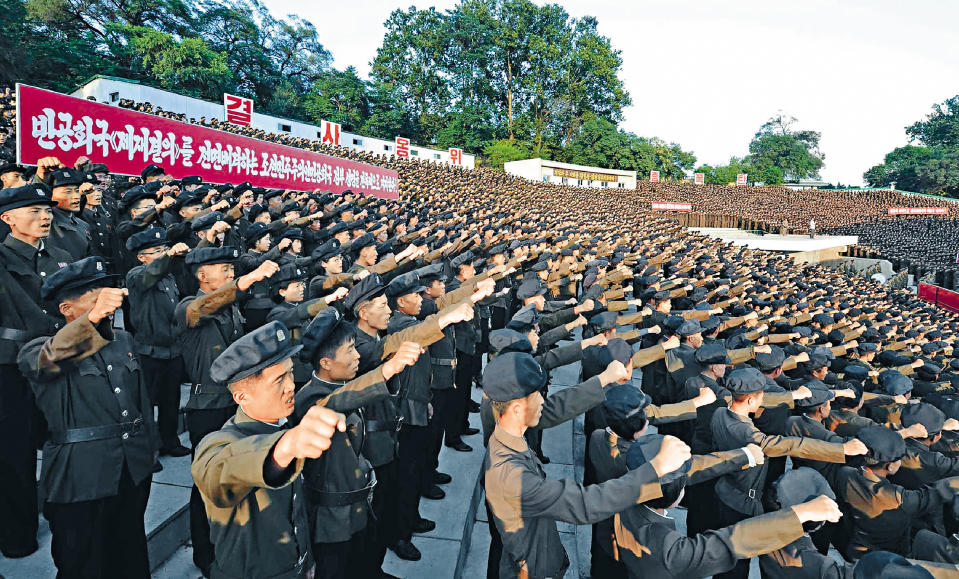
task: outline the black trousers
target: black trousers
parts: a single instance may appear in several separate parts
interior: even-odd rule
[[[14,365],[0,365],[0,441],[0,492],[0,553],[9,558],[26,556],[38,549],[37,537],[39,517],[36,478],[37,453],[34,432],[34,398],[28,383]]]
[[[721,501],[717,499],[718,511],[718,528],[724,527],[735,524],[751,517],[749,515],[739,512],[729,507]],[[739,559],[736,564],[731,570],[713,575],[713,579],[748,579],[750,563],[751,559]]]
[[[144,523],[144,514],[150,493],[151,476],[139,484],[134,483],[125,465],[116,496],[73,503],[45,503],[44,514],[49,521],[52,537],[52,557],[58,570],[57,579],[95,579],[114,578],[121,579],[150,578],[150,573]]]
[[[433,390],[432,395],[433,416],[430,420],[431,452],[430,462],[432,471],[438,470],[438,456],[441,451],[445,432],[450,428],[450,424],[454,419],[457,394],[455,388],[439,390]],[[447,443],[451,442],[447,438]]]
[[[468,354],[457,351],[457,365],[454,378],[456,398],[454,404],[451,420],[446,429],[446,444],[453,444],[461,439],[463,432],[469,425],[467,404],[471,397],[472,379],[479,374],[481,366],[481,354]]]
[[[313,553],[316,564],[315,579],[335,579],[374,578],[379,575],[379,566],[372,568],[367,550],[369,546],[369,526],[353,534],[348,541],[333,543],[313,543]]]
[[[191,540],[193,548],[193,558],[195,565],[207,575],[215,559],[214,547],[210,538],[210,528],[202,498],[195,484],[191,489],[190,506],[190,518]],[[188,410],[186,416],[193,453],[202,439],[208,434],[219,430],[236,412],[236,405],[227,408],[200,410]]]
[[[171,359],[163,359],[146,356],[139,356],[151,402],[158,410],[158,416],[157,423],[160,436],[161,448],[169,449],[179,444],[177,433],[180,396],[180,386],[184,373],[184,368],[182,358],[178,356]]]
[[[703,482],[686,486],[683,505],[687,507],[687,536],[691,538],[708,530],[718,528],[718,513],[717,506],[718,500],[715,493],[715,478]]]
[[[402,539],[407,539],[408,537],[400,535],[400,522],[398,466],[398,459],[374,468],[378,482],[374,491],[372,509],[375,519],[374,527],[376,532],[375,541],[377,548],[375,552],[370,555],[371,559],[377,559],[377,565],[381,566],[385,557],[386,549]]]
[[[404,539],[409,540],[412,536],[413,525],[420,517],[418,510],[421,492],[427,489],[432,483],[433,466],[431,462],[432,438],[429,426],[415,426],[404,424],[400,430],[397,460],[397,512],[395,535],[397,540]]]
[[[488,503],[484,498],[484,505],[486,509],[488,525],[491,539],[488,556],[487,579],[500,579],[500,575],[499,570],[503,547],[501,537],[495,524],[493,515]]]

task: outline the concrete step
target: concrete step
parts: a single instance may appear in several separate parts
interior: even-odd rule
[[[171,556],[189,537],[188,513],[187,508],[192,481],[190,473],[190,456],[177,458],[160,457],[164,470],[153,475],[153,483],[144,519],[151,569],[154,569]],[[41,515],[38,536],[39,550],[30,556],[22,559],[7,559],[0,556],[0,577],[18,578],[23,577],[52,577],[57,574],[51,555],[52,536],[46,520]],[[188,437],[184,433],[181,437],[181,443],[189,445]]]

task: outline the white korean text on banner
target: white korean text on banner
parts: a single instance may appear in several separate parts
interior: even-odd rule
[[[299,190],[320,190],[335,193],[351,190],[389,199],[398,198],[398,173],[383,168],[242,136],[227,132],[85,100],[25,85],[17,84],[17,146],[18,164],[36,164],[42,157],[55,156],[66,166],[73,166],[80,156],[88,157],[92,163],[105,163],[113,173],[137,176],[147,164],[158,164],[174,179],[196,174],[208,183],[234,183],[249,181],[255,186]]]
[[[652,210],[657,211],[672,211],[689,212],[692,208],[691,204],[685,203],[661,202],[652,202]]]

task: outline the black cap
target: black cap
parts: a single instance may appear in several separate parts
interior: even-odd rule
[[[295,227],[290,227],[282,232],[281,239],[303,240],[303,232],[301,228]]]
[[[755,356],[756,363],[760,370],[764,372],[771,372],[782,366],[786,357],[784,350],[778,346],[770,345],[770,353],[757,353]]]
[[[58,204],[52,200],[50,189],[44,184],[38,183],[18,187],[8,188],[0,190],[0,213],[10,210],[22,207],[35,206],[54,206]]]
[[[92,256],[71,263],[46,277],[41,288],[40,297],[45,300],[53,300],[57,301],[68,291],[86,288],[90,289],[110,284],[117,276],[108,274],[105,261],[100,256]]]
[[[610,312],[602,312],[592,316],[588,319],[588,323],[598,332],[604,332],[612,329],[616,327],[616,322],[619,316],[614,312]]]
[[[725,383],[726,388],[733,394],[748,394],[763,391],[766,383],[766,379],[760,371],[752,367],[748,367],[734,370],[726,376]]]
[[[202,177],[198,175],[191,175],[183,177],[180,181],[183,186],[193,185],[201,185],[203,182]]]
[[[380,275],[376,273],[372,273],[355,284],[343,300],[343,306],[349,310],[354,310],[359,305],[376,297],[384,291],[386,287]]]
[[[913,387],[913,383],[911,379],[897,370],[883,370],[879,376],[879,383],[887,394],[894,396],[899,395],[903,395],[912,391]]]
[[[546,286],[542,282],[537,276],[529,276],[529,278],[523,280],[518,289],[516,294],[518,299],[523,300],[539,295],[545,294],[547,290]]]
[[[419,278],[415,272],[408,272],[395,277],[388,285],[385,292],[388,297],[395,298],[406,295],[423,291],[425,288],[420,282]]]
[[[152,199],[156,200],[158,194],[154,191],[151,191],[147,188],[143,186],[135,186],[124,193],[123,197],[119,200],[119,208],[123,211],[129,210],[132,207],[139,201],[143,199]]]
[[[893,462],[902,458],[906,453],[905,443],[901,435],[894,431],[882,426],[869,426],[859,430],[855,436],[867,447],[868,451],[865,459],[867,464],[873,464]]]
[[[302,281],[308,272],[292,263],[287,263],[279,267],[278,271],[270,278],[270,283],[273,288],[284,288],[291,282]]]
[[[374,237],[370,233],[366,233],[351,241],[350,247],[351,251],[357,253],[364,248],[370,246],[376,245],[376,241]]]
[[[213,226],[214,223],[224,220],[224,215],[218,211],[212,211],[192,220],[191,225],[191,229],[194,231],[200,231],[208,229]]]
[[[901,411],[901,422],[904,427],[908,427],[918,423],[922,424],[930,437],[942,431],[946,416],[940,409],[928,403],[920,402],[921,403],[908,405]]]
[[[726,348],[721,343],[715,342],[714,343],[706,344],[702,346],[695,351],[695,355],[696,361],[703,365],[722,364],[731,364],[732,362],[728,355]]]
[[[261,214],[267,211],[267,207],[259,204],[252,204],[248,210],[247,215],[247,219],[252,222]]]
[[[263,237],[270,234],[270,232],[267,225],[260,222],[254,222],[249,225],[244,233],[243,238],[245,246],[252,247]]]
[[[506,327],[522,332],[528,331],[530,327],[534,326],[538,323],[540,316],[539,312],[533,304],[522,308],[511,318]]]
[[[211,264],[228,263],[232,263],[239,258],[239,251],[231,247],[205,247],[195,249],[189,252],[184,260],[187,266],[199,266]]]
[[[489,341],[490,349],[495,353],[518,352],[533,353],[532,346],[527,336],[515,330],[507,328],[494,330],[489,333]]]
[[[508,352],[500,354],[487,364],[483,374],[484,391],[489,399],[493,401],[503,402],[523,398],[539,390],[546,384],[547,374],[529,353]]]
[[[313,250],[312,255],[313,258],[320,261],[328,261],[341,253],[339,241],[333,238],[331,238],[322,245]]]
[[[835,493],[821,474],[817,471],[809,467],[799,467],[785,473],[773,483],[777,499],[781,509],[786,509],[809,501],[823,495],[835,500]]]
[[[795,401],[795,406],[799,408],[813,408],[821,405],[835,398],[835,393],[825,384],[819,380],[813,379],[804,385],[810,390],[811,394],[809,397]]]
[[[296,354],[304,346],[294,345],[290,330],[281,322],[273,321],[265,324],[235,341],[214,360],[210,369],[210,378],[219,383],[230,384],[253,375]]]
[[[342,322],[342,316],[336,308],[329,307],[320,311],[313,319],[303,332],[301,340],[303,347],[303,353],[301,356],[305,359],[312,360],[317,350],[324,342]]]
[[[168,244],[165,229],[158,227],[151,227],[134,234],[127,239],[125,246],[129,252],[136,253],[149,248]]]
[[[79,185],[87,182],[87,176],[85,172],[69,168],[65,168],[52,172],[50,179],[50,187],[54,188],[62,186],[75,185]]]
[[[637,387],[628,383],[609,387],[606,392],[603,410],[608,420],[621,423],[641,412],[651,403],[650,397]]]
[[[475,258],[475,256],[472,251],[466,251],[458,255],[451,260],[451,265],[453,268],[457,268],[461,266],[472,265],[472,263]]]
[[[698,320],[696,319],[685,320],[678,328],[676,332],[681,336],[689,336],[702,332],[702,329]]]
[[[165,175],[165,170],[161,167],[155,164],[148,164],[141,172],[141,178],[145,180],[150,177],[158,175]]]
[[[853,573],[853,579],[933,579],[934,575],[930,571],[919,565],[913,563],[900,555],[885,551],[874,551],[866,554],[856,563]]]
[[[613,360],[617,360],[625,365],[628,364],[633,354],[631,346],[625,340],[619,339],[612,339],[604,346],[592,346],[587,348],[583,351],[582,368],[583,378],[591,378],[603,372]]]

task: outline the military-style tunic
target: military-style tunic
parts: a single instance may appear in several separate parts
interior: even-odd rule
[[[624,476],[601,484],[584,487],[569,480],[548,480],[540,462],[523,437],[516,437],[497,426],[491,437],[484,463],[486,497],[503,543],[503,552],[500,561],[500,577],[524,576],[533,579],[563,576],[569,565],[569,559],[561,543],[556,524],[557,520],[577,524],[595,523],[637,503],[659,498],[662,494],[657,474],[649,462]]]
[[[92,500],[116,495],[125,464],[134,483],[139,484],[152,474],[155,450],[158,446],[152,410],[130,335],[125,332],[113,332],[107,319],[95,327],[83,316],[66,325],[53,336],[36,338],[25,345],[18,356],[18,367],[31,383],[38,405],[48,422],[51,437],[44,443],[40,488],[47,502],[66,503]]]
[[[362,406],[390,396],[381,370],[377,368],[347,383],[335,384],[321,380],[314,374],[312,381],[295,395],[295,409],[292,421],[297,424],[312,406],[318,404],[347,416],[347,432],[334,432],[329,449],[316,459],[307,460],[303,471],[314,523],[312,543],[337,543],[349,540],[353,534],[366,527],[373,486],[371,478],[372,465],[361,453],[366,432]]]
[[[177,306],[175,315],[182,353],[187,374],[193,384],[187,409],[207,409],[226,408],[235,404],[226,385],[214,382],[210,377],[211,364],[230,344],[242,335],[243,320],[236,304],[241,292],[234,281],[215,292],[184,298]]]
[[[160,359],[176,358],[180,354],[179,346],[176,342],[177,335],[174,315],[180,298],[178,288],[173,276],[169,271],[172,259],[167,253],[147,264],[132,269],[127,273],[126,284],[129,294],[131,320],[136,331],[134,342],[137,353]]]
[[[194,480],[201,493],[211,529],[210,534],[216,554],[211,576],[234,579],[249,578],[291,579],[303,577],[313,565],[308,519],[301,471],[305,461],[297,459],[281,472],[275,464],[278,475],[275,479],[265,480],[266,462],[272,460],[273,448],[286,431],[284,427],[253,420],[239,408],[236,414],[221,429],[206,436],[197,448],[191,469]]]
[[[46,241],[50,246],[55,247],[69,254],[75,261],[91,255],[90,238],[90,228],[89,224],[78,218],[76,214],[54,207],[50,233]]]

